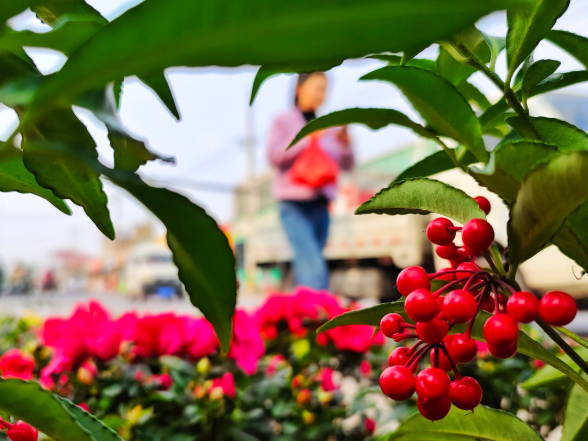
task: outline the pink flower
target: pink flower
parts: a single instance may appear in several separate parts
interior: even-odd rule
[[[190,317],[182,317],[183,323],[185,339],[186,340],[185,351],[190,358],[197,359],[213,354],[217,349],[219,344],[213,327],[205,318],[199,318],[195,319]]]
[[[156,357],[162,355],[179,355],[184,345],[183,336],[183,321],[173,313],[165,313],[156,315],[147,315],[138,319],[135,326],[135,331],[132,339],[135,345],[134,352],[137,356],[147,358]]]
[[[270,359],[266,368],[266,375],[271,376],[275,374],[277,370],[279,365],[284,363],[286,361],[285,360],[284,356],[280,354],[273,355]]]
[[[371,367],[370,363],[366,360],[363,360],[360,364],[359,369],[361,374],[365,377],[369,377],[371,373]]]
[[[0,358],[0,374],[5,378],[19,378],[25,380],[31,380],[33,377],[33,373],[35,366],[34,360],[17,349],[12,349],[4,353]]]
[[[367,417],[364,420],[364,427],[367,433],[368,432],[369,434],[373,434],[376,428],[376,422],[374,419]]]
[[[173,380],[170,374],[166,373],[162,373],[164,374],[156,375],[152,375],[151,380],[154,384],[158,385],[159,389],[163,390],[167,390],[171,388],[173,384]]]
[[[379,332],[374,336],[374,329],[372,326],[364,325],[347,325],[334,328],[325,332],[325,333],[334,344],[338,350],[348,350],[362,353],[368,351],[372,345],[379,345],[383,344],[383,337]]]
[[[234,325],[233,338],[228,356],[236,361],[237,366],[247,374],[252,376],[257,370],[257,366],[259,359],[265,354],[265,346],[258,329],[257,321],[243,310],[236,310],[233,323]]]
[[[329,368],[323,368],[320,373],[320,377],[321,387],[325,392],[333,391],[339,388],[334,384],[333,375],[333,369]]]
[[[222,377],[213,379],[212,382],[211,393],[215,389],[220,389],[224,395],[230,398],[234,398],[236,395],[236,387],[233,374],[227,371]]]

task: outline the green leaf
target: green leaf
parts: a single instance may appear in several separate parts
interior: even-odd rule
[[[54,101],[61,102],[86,90],[102,86],[108,82],[129,75],[138,75],[162,70],[170,66],[236,66],[245,64],[283,66],[295,63],[327,63],[384,51],[398,52],[416,50],[448,37],[492,11],[528,0],[487,0],[481,3],[468,0],[446,0],[441,8],[437,0],[368,0],[361,2],[346,0],[328,0],[318,3],[311,0],[300,0],[294,3],[256,0],[219,5],[216,0],[150,0],[136,6],[105,26],[69,59],[63,68],[49,80],[38,96],[38,105]],[[317,40],[317,29],[322,34]]]
[[[408,61],[405,61],[404,58],[398,55],[385,53],[383,54],[373,54],[367,57],[370,58],[375,59],[387,62],[390,66],[398,66],[403,65],[410,66],[432,71],[436,71],[437,67],[436,61],[424,58],[413,58]]]
[[[547,34],[551,29],[557,20],[565,11],[569,4],[569,0],[535,0],[524,4],[514,5],[508,8],[508,29],[506,45],[507,51],[508,76],[510,79],[516,69],[531,53],[537,45]]]
[[[392,183],[397,183],[408,179],[426,177],[455,168],[455,166],[445,151],[441,150],[436,152],[421,160],[404,170]],[[462,165],[468,165],[478,161],[476,159],[468,150],[465,155],[460,161]]]
[[[166,78],[165,77],[163,72],[150,75],[140,75],[139,79],[156,93],[156,94],[162,102],[177,120],[181,118],[171,89]]]
[[[91,434],[93,440],[98,441],[122,441],[118,434],[109,427],[108,427],[93,415],[87,412],[83,409],[69,400],[56,395],[55,397],[60,401],[62,405],[75,419],[78,424]]]
[[[464,223],[473,218],[485,218],[484,212],[479,207],[476,202],[463,191],[439,181],[425,178],[420,178],[394,183],[379,192],[368,201],[361,205],[355,213],[360,214],[374,213],[383,214],[420,214],[437,213],[451,218],[459,222]]]
[[[457,90],[462,94],[471,105],[477,106],[480,110],[484,111],[489,108],[491,104],[487,97],[476,87],[472,84],[466,81],[464,81],[456,85]]]
[[[0,191],[5,192],[10,192],[14,191],[22,193],[27,193],[34,194],[45,199],[65,214],[71,215],[71,210],[64,201],[56,196],[52,191],[40,186],[35,179],[34,175],[26,168],[23,162],[23,156],[20,150],[4,145],[0,150]]]
[[[454,138],[464,145],[481,161],[487,160],[488,154],[482,141],[480,125],[478,119],[467,101],[449,81],[430,71],[408,66],[397,67],[389,66],[369,73],[361,78],[365,80],[371,79],[393,82],[404,94],[429,125],[443,135]]]
[[[588,38],[569,32],[561,30],[552,30],[547,35],[547,39],[559,46],[573,56],[588,69]]]
[[[555,383],[565,382],[568,378],[565,373],[557,369],[550,364],[539,369],[530,377],[521,384],[521,387],[531,391],[542,387],[552,386]],[[567,354],[559,354],[556,358],[566,365],[576,365]],[[581,347],[573,349],[585,360],[588,360],[588,349]]]
[[[112,239],[115,235],[107,206],[107,197],[102,188],[102,184],[97,173],[90,168],[78,162],[72,162],[67,157],[55,158],[54,154],[45,150],[43,144],[47,141],[58,140],[76,150],[97,160],[98,156],[94,142],[84,126],[76,117],[71,110],[63,109],[52,113],[39,121],[35,128],[24,133],[22,145],[25,165],[35,176],[38,183],[44,187],[50,189],[59,197],[70,200],[83,208],[86,213],[104,235]]]
[[[302,128],[289,145],[291,146],[296,143],[306,136],[315,131],[331,127],[341,126],[354,123],[366,125],[372,129],[379,129],[391,124],[395,124],[409,128],[422,137],[433,138],[434,136],[431,132],[421,125],[413,121],[401,112],[393,109],[371,108],[351,108],[338,111],[322,116],[311,121]]]
[[[107,21],[97,11],[83,0],[29,0],[29,6],[34,13],[43,21],[51,26],[55,25],[57,21],[67,16],[68,19],[72,19],[78,21],[90,21],[103,24]]]
[[[444,433],[434,432],[424,432],[420,433],[414,432],[409,432],[411,433],[404,434],[394,437],[394,441],[477,441],[476,439],[468,436],[457,435]],[[382,440],[390,438],[385,437],[381,437]]]
[[[479,405],[473,412],[465,411],[453,407],[447,416],[441,420],[432,422],[417,413],[407,419],[388,439],[397,441],[403,435],[408,440],[406,436],[413,433],[422,436],[426,433],[445,435],[458,435],[493,441],[541,441],[542,439],[531,427],[510,413]]]
[[[466,79],[477,70],[469,64],[469,59],[460,53],[460,48],[462,47],[474,55],[476,60],[484,64],[491,60],[491,51],[486,38],[479,30],[473,26],[460,32],[452,37],[449,43],[441,43],[439,54],[437,59],[438,73],[445,78],[449,80],[452,84],[456,85],[466,80]]]
[[[529,96],[532,90],[543,80],[555,72],[561,63],[555,60],[545,59],[543,60],[539,60],[531,65],[524,75],[522,82],[521,92],[524,100]]]
[[[117,435],[93,417],[77,406],[60,397],[42,388],[36,382],[13,379],[0,379],[0,408],[11,415],[32,425],[56,441],[101,441],[122,440]],[[92,431],[84,420],[93,419]],[[111,437],[103,437],[101,433],[111,433]]]
[[[10,18],[18,14],[28,8],[29,4],[29,0],[14,0],[7,2],[2,2],[0,5],[0,31],[6,26],[6,21]]]
[[[404,301],[384,303],[373,306],[347,312],[335,317],[321,325],[317,330],[317,334],[341,326],[359,324],[364,325],[379,326],[380,321],[383,316],[389,313],[403,313],[404,309]]]
[[[292,73],[308,73],[322,71],[326,71],[340,64],[343,60],[342,59],[335,62],[322,63],[316,64],[317,63],[295,64],[288,66],[283,65],[275,67],[268,65],[261,66],[257,71],[253,82],[249,104],[252,105],[263,83],[271,77],[279,74]]]
[[[588,173],[588,151],[561,154],[545,164],[541,165],[527,175],[522,184],[516,200],[512,209],[508,228],[509,232],[509,261],[513,264],[517,265],[536,254],[550,241],[560,228],[568,216],[581,205],[588,201],[588,188],[585,184],[585,180]]]
[[[532,169],[554,157],[558,154],[556,147],[551,145],[532,141],[520,140],[502,144],[497,147],[492,153],[490,161],[484,169],[480,170],[473,168],[470,170],[472,175],[479,183],[497,194],[508,203],[512,203],[515,199],[522,180]]]
[[[192,304],[198,308],[213,325],[224,350],[228,350],[232,333],[232,319],[235,307],[236,291],[235,260],[227,238],[214,221],[202,208],[196,205],[184,196],[166,189],[151,187],[144,183],[138,176],[104,168],[103,172],[116,184],[126,190],[158,217],[167,229],[167,241],[179,271],[179,276],[188,291]]]
[[[579,128],[562,120],[544,117],[533,117],[526,119],[517,116],[508,118],[507,122],[525,138],[537,138],[549,144],[556,145],[561,152],[568,152],[582,150],[588,150],[588,134]]]
[[[572,71],[554,75],[544,80],[531,90],[529,96],[534,96],[567,87],[582,82],[588,81],[588,71],[582,70],[580,71]]]
[[[554,238],[553,243],[565,254],[572,259],[586,271],[588,271],[588,230],[585,225],[588,225],[588,203],[585,203],[577,209],[567,218],[565,223]]]
[[[574,385],[571,389],[568,398],[565,411],[563,428],[561,441],[582,441],[588,438],[588,392],[577,385]]]
[[[557,331],[563,334],[573,340],[580,345],[588,349],[588,340],[585,339],[581,337],[575,333],[563,327],[559,327],[558,326]]]

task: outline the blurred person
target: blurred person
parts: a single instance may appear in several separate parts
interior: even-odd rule
[[[57,283],[56,279],[55,272],[52,268],[49,268],[45,273],[41,282],[41,287],[42,291],[46,292],[51,291],[55,291],[57,288]]]
[[[274,195],[279,201],[280,219],[294,253],[293,265],[296,284],[317,289],[328,289],[329,285],[328,267],[322,252],[327,240],[329,225],[328,203],[336,195],[336,178],[339,170],[351,170],[354,165],[354,156],[346,127],[329,128],[309,135],[288,149],[288,145],[303,126],[316,117],[316,112],[325,99],[328,83],[326,74],[321,71],[308,74],[299,74],[296,83],[293,107],[275,118],[268,137],[268,158],[276,172],[274,183]]]

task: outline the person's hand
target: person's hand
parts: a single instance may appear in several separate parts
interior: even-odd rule
[[[338,130],[336,135],[339,142],[347,148],[350,144],[350,140],[347,128],[347,126],[343,126],[338,129]]]

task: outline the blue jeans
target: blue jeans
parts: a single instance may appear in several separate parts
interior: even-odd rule
[[[329,276],[327,264],[323,255],[323,250],[327,240],[329,226],[328,201],[324,199],[309,201],[280,201],[280,219],[294,253],[293,265],[295,281],[297,285],[310,287],[318,290],[329,289]]]

